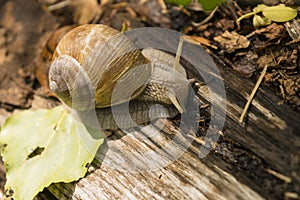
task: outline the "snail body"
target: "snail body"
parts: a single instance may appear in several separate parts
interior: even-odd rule
[[[188,86],[185,69],[180,65],[177,70],[173,70],[172,66],[175,61],[174,57],[161,51],[153,49],[138,49],[125,35],[110,27],[105,25],[90,25],[78,26],[65,35],[59,43],[53,55],[53,62],[50,68],[49,75],[49,79],[50,89],[67,105],[79,112],[84,112],[88,110],[96,109],[97,117],[101,128],[113,130],[117,128],[115,120],[111,113],[113,108],[117,111],[118,121],[124,121],[124,128],[129,128],[134,125],[126,122],[128,112],[132,119],[137,124],[145,123],[150,121],[154,118],[165,117],[172,117],[184,111],[184,103],[187,96]],[[154,117],[149,117],[151,105],[163,104],[166,108],[164,113],[152,109]],[[128,103],[128,107],[121,106]]]

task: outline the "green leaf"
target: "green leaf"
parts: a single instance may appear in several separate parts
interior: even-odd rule
[[[49,110],[25,111],[14,115],[7,119],[2,128],[0,135],[1,153],[5,165],[7,181],[5,187],[6,191],[14,192],[12,196],[14,200],[25,200],[32,199],[41,191],[52,183],[61,182],[72,182],[84,176],[87,170],[87,164],[91,163],[99,147],[103,142],[103,138],[97,140],[93,139],[88,131],[83,124],[74,119],[71,114],[67,113],[62,106]]]
[[[285,22],[290,20],[296,17],[297,15],[297,10],[290,7],[287,7],[283,5],[279,5],[277,6],[268,7],[262,10],[263,14],[263,15],[269,19],[276,22]]]
[[[257,12],[261,12],[265,9],[269,7],[268,6],[264,4],[260,4],[258,5],[254,8],[253,9],[254,12],[259,13]]]
[[[168,3],[174,3],[178,5],[185,6],[185,7],[189,5],[190,4],[192,0],[165,0],[167,4]]]
[[[227,1],[225,0],[199,0],[199,2],[202,6],[205,11],[211,11],[215,9],[216,7],[222,3],[224,3]]]
[[[253,7],[253,12],[248,13],[243,15],[237,19],[237,22],[239,22],[243,19],[250,17],[254,15],[254,16],[260,12],[262,12],[265,8],[269,7],[263,4],[260,4],[258,5],[254,8]],[[253,21],[254,23],[254,18]]]

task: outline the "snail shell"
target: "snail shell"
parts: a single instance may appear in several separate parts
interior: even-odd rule
[[[128,117],[124,113],[129,112],[117,107],[130,100],[129,113],[134,121],[138,124],[149,122],[149,107],[158,103],[166,104],[167,110],[166,114],[162,114],[157,111],[152,118],[158,118],[163,116],[174,117],[178,112],[182,113],[184,110],[184,103],[188,95],[188,82],[184,68],[180,65],[175,71],[172,67],[175,61],[174,57],[161,51],[154,49],[139,49],[123,34],[108,26],[102,25],[83,25],[74,29],[65,35],[58,45],[53,56],[53,62],[50,68],[49,75],[49,79],[50,87],[64,103],[78,111],[83,111],[96,108],[98,118],[101,126],[105,129],[116,129],[116,124],[111,113],[112,107],[116,107],[120,110],[118,114],[125,122]],[[128,129],[131,125],[123,126]]]
[[[144,65],[143,71],[140,75],[138,81],[134,75],[136,74],[128,74],[123,86],[128,90],[121,90],[118,94],[115,94],[118,99],[117,104],[125,102],[128,97],[128,91],[134,85],[138,82],[144,86],[131,93],[133,99],[147,87],[143,84],[148,80],[152,70],[148,60],[142,55],[140,50],[137,50],[130,40],[113,28],[103,25],[83,25],[74,29],[65,35],[59,43],[53,55],[53,62],[49,74],[50,88],[69,106],[77,110],[84,110],[95,107],[100,108],[111,106],[111,101],[112,91],[118,79],[131,69],[137,66]],[[93,97],[89,93],[94,91],[95,96],[94,100],[86,101]],[[73,97],[76,97],[76,101],[74,101]]]

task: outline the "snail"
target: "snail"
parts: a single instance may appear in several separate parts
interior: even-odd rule
[[[172,118],[178,114],[185,112],[185,104],[188,93],[188,87],[189,83],[185,69],[179,63],[175,64],[175,58],[169,54],[159,50],[150,48],[144,49],[139,49],[123,34],[117,30],[105,25],[99,24],[87,24],[74,28],[63,37],[59,43],[53,55],[52,62],[49,72],[49,79],[50,89],[68,106],[72,108],[79,113],[84,113],[91,110],[95,110],[98,121],[102,129],[113,130],[120,128],[128,129],[136,125],[147,123],[154,119],[162,117],[167,117]],[[163,109],[156,105],[163,105]]]

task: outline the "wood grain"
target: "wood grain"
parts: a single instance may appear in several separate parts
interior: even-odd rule
[[[210,80],[209,86],[223,79],[225,84],[226,92],[226,99],[221,98],[223,87],[211,86],[209,93],[205,87],[198,91],[204,102],[218,101],[222,103],[224,99],[227,107],[217,105],[213,111],[209,113],[213,118],[222,120],[222,116],[226,111],[226,120],[223,128],[221,122],[214,124],[215,129],[209,129],[211,133],[201,134],[197,138],[191,129],[188,133],[179,129],[180,117],[173,120],[162,119],[140,130],[130,130],[128,134],[118,131],[106,139],[106,145],[102,146],[101,153],[89,169],[93,169],[86,177],[75,183],[60,183],[51,185],[48,189],[57,199],[195,199],[272,199],[281,195],[283,199],[283,191],[288,188],[271,191],[266,190],[263,184],[267,182],[281,184],[281,180],[267,173],[264,169],[269,168],[291,178],[293,190],[300,191],[300,158],[299,154],[300,146],[300,114],[285,105],[276,105],[279,100],[270,89],[262,85],[257,93],[246,117],[246,122],[241,125],[238,121],[247,97],[250,93],[254,84],[241,77],[230,69],[219,64],[218,68],[221,78],[204,55],[203,50],[195,53],[190,51],[190,45],[185,45],[183,52],[202,61],[201,72],[201,77],[194,68],[187,67],[189,76],[206,82]],[[140,47],[155,44],[161,41],[169,41],[169,48],[176,48],[176,39],[157,30],[144,32],[143,38],[137,35],[131,34],[130,36]],[[223,146],[234,146],[241,152],[242,156],[232,156],[233,154],[220,153],[219,149]],[[255,164],[240,165],[244,156]],[[212,141],[216,138],[206,138],[209,134],[217,138],[221,135],[217,144]],[[205,153],[206,150],[210,153],[203,158],[199,157],[200,153]],[[165,124],[160,132],[156,130],[161,124]],[[168,145],[172,147],[166,151]],[[212,96],[220,99],[211,99]],[[156,152],[152,154],[148,152]]]

